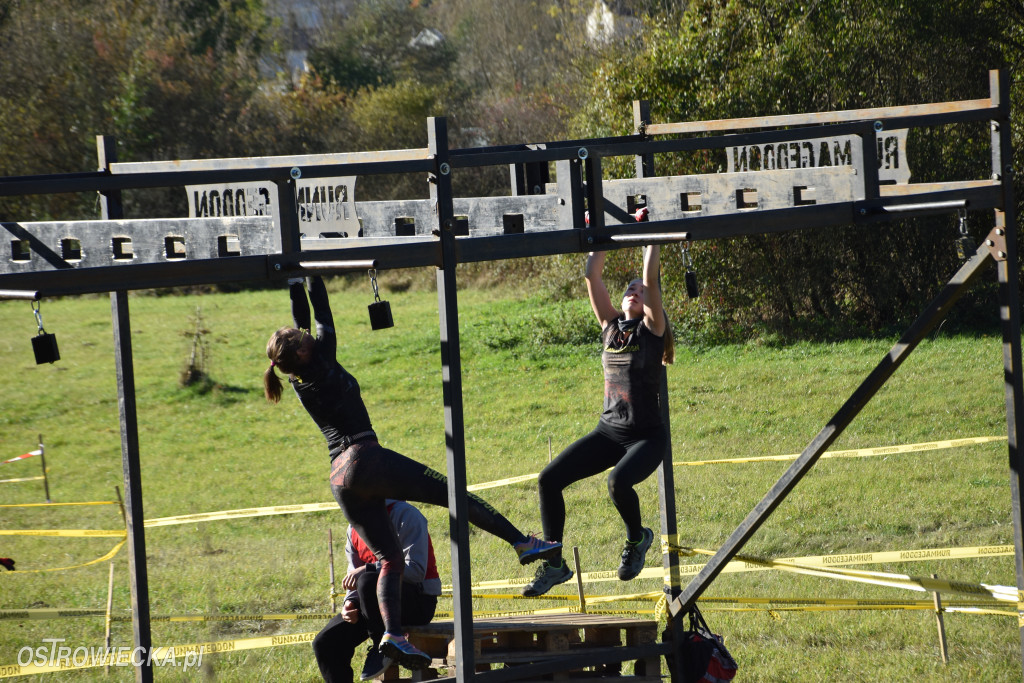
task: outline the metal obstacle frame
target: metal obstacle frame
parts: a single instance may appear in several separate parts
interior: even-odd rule
[[[663,553],[672,616],[677,622],[867,403],[989,264],[996,266],[999,284],[1017,591],[1024,590],[1024,537],[1020,495],[1024,472],[1018,433],[1024,402],[1021,368],[1019,267],[1010,128],[1009,77],[1005,71],[991,71],[989,98],[943,103],[691,123],[652,124],[646,102],[634,103],[634,134],[616,137],[449,150],[446,119],[427,121],[428,146],[423,149],[307,156],[129,163],[116,163],[112,138],[98,137],[98,172],[0,178],[0,196],[99,191],[103,220],[1,224],[11,239],[11,258],[0,255],[0,298],[28,298],[110,291],[118,383],[135,646],[151,649],[140,464],[127,291],[138,289],[262,280],[371,267],[385,269],[435,266],[438,295],[453,579],[455,642],[460,663],[454,680],[506,681],[671,652],[668,643],[620,648],[487,672],[474,672],[464,429],[456,272],[459,263],[615,249],[656,242],[698,241],[844,225],[869,225],[911,216],[993,209],[995,225],[979,247],[695,577],[682,589],[676,554]],[[986,121],[991,127],[992,177],[928,184],[886,185],[879,180],[876,138],[880,131]],[[833,138],[854,135],[857,158],[849,169],[775,170],[724,179],[731,189],[721,192],[722,176],[656,176],[655,155]],[[429,183],[429,200],[354,203],[365,232],[360,237],[304,236],[297,181],[389,173],[423,173]],[[132,189],[246,182],[272,183],[276,205],[273,217],[227,217],[194,219],[125,219],[120,194]],[[513,193],[506,197],[455,198],[451,184],[454,171],[508,164]],[[662,537],[677,544],[671,450],[658,470]],[[636,178],[605,179],[602,159],[634,156]],[[637,200],[649,207],[651,222],[637,224],[630,215]],[[698,192],[711,202],[694,211],[687,198]],[[145,664],[136,668],[136,680],[152,681],[152,668]],[[1024,654],[1024,608],[1019,604],[1022,650]],[[751,190],[763,181],[770,190]],[[553,163],[557,182],[548,178]]]

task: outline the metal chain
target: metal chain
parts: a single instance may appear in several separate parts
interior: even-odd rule
[[[37,322],[38,328],[38,333],[43,334],[44,330],[40,308],[40,301],[31,301],[30,304],[34,313]]]
[[[380,301],[378,286],[376,278],[376,269],[371,267],[368,272],[371,282],[372,287],[374,294],[375,301]]]

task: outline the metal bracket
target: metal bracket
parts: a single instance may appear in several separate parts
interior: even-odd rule
[[[989,249],[995,261],[1005,261],[1007,257],[1007,249],[1005,231],[1003,227],[996,226],[992,229],[983,242]]]

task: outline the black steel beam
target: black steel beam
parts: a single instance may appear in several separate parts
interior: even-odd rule
[[[992,72],[990,76],[990,88],[993,100],[998,103],[1001,116],[991,122],[992,166],[993,176],[1001,180],[1003,211],[996,211],[994,232],[1002,231],[1006,247],[1003,259],[997,263],[1004,372],[1004,388],[1007,422],[1009,468],[1010,472],[1011,511],[1015,551],[1016,582],[1019,594],[1024,595],[1024,514],[1021,497],[1024,486],[1024,453],[1021,449],[1021,429],[1024,425],[1024,385],[1021,342],[1021,313],[1019,263],[1020,256],[1013,182],[1012,142],[1009,116],[1010,82],[1005,73]],[[1018,602],[1018,623],[1020,634],[1022,664],[1024,664],[1024,611]]]
[[[448,491],[451,564],[452,568],[454,641],[458,660],[466,664],[457,668],[456,677],[459,683],[473,679],[474,653],[468,503],[461,365],[456,273],[455,227],[450,165],[447,154],[447,121],[442,118],[430,118],[428,125],[428,148],[435,156],[436,164],[430,186],[430,195],[436,206],[441,248],[441,263],[436,275],[439,315]]]
[[[121,433],[123,476],[125,495],[124,505],[128,547],[133,638],[134,645],[139,651],[139,664],[135,666],[136,683],[150,683],[153,679],[153,671],[150,659],[152,648],[149,605],[141,473],[129,311],[127,292],[121,290],[111,293],[111,298]]]

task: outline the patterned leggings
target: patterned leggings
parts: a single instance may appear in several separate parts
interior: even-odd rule
[[[446,476],[397,452],[384,448],[374,441],[364,441],[352,445],[332,461],[330,480],[332,493],[350,523],[382,563],[377,582],[378,602],[387,632],[401,635],[400,595],[404,556],[389,519],[385,499],[421,502],[448,508],[448,486]],[[469,494],[469,522],[513,545],[524,535],[495,509],[474,494]]]

